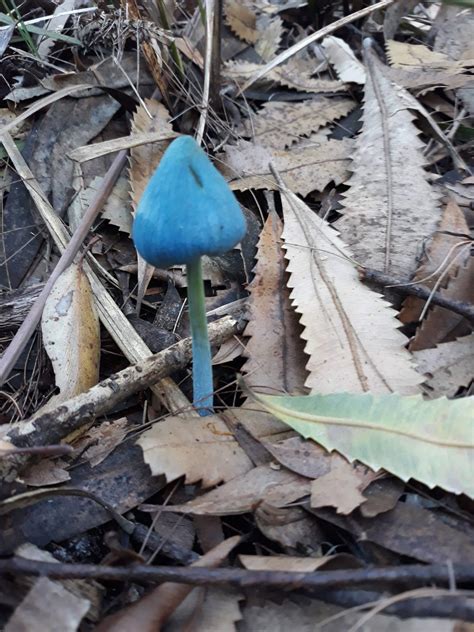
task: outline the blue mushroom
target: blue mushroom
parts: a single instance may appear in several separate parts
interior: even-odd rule
[[[201,262],[201,256],[221,254],[229,250],[242,240],[246,231],[246,223],[239,204],[224,179],[191,136],[182,136],[173,141],[165,152],[157,169],[151,178],[139,203],[133,227],[133,238],[137,251],[149,264],[163,269],[175,264],[186,264],[187,270],[189,311],[193,344],[193,401],[200,415],[212,414],[213,408],[213,390],[211,352],[208,336]]]
[[[165,153],[157,169],[151,178],[139,203],[133,229],[133,238],[138,252],[149,263],[159,268],[166,268],[175,264],[186,264],[204,255],[212,256],[226,252],[240,242],[246,231],[245,219],[237,201],[223,177],[212,164],[206,154],[190,136],[182,136],[173,141]]]

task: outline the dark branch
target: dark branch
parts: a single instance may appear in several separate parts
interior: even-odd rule
[[[229,585],[239,588],[253,588],[257,587],[277,589],[283,589],[287,591],[304,589],[308,591],[333,589],[350,586],[356,586],[373,583],[379,584],[391,584],[395,582],[407,584],[411,587],[435,583],[447,585],[454,579],[456,584],[474,581],[474,568],[472,564],[461,564],[405,565],[394,567],[309,572],[311,573],[280,571],[258,571],[235,568],[174,567],[138,565],[132,566],[112,567],[100,565],[49,563],[17,557],[0,560],[0,574],[13,574],[45,576],[57,579],[83,578],[116,581],[162,582],[167,581],[196,585]]]
[[[398,279],[376,270],[367,268],[363,268],[359,272],[361,279],[369,283],[384,287],[389,287],[392,292],[403,295],[410,295],[426,301],[431,297],[430,301],[433,305],[437,305],[460,315],[474,323],[474,305],[456,300],[447,298],[438,292],[433,293],[429,288],[417,284],[413,284],[409,281]]]

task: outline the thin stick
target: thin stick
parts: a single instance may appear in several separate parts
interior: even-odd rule
[[[474,323],[474,305],[445,297],[441,294],[421,285],[415,284],[409,281],[405,282],[401,280],[376,270],[367,268],[362,268],[359,273],[362,280],[384,287],[389,287],[393,292],[403,295],[411,295],[424,300],[430,299],[431,304],[440,306],[464,317]]]
[[[308,36],[280,54],[255,73],[244,85],[239,91],[237,97],[246,90],[254,83],[277,66],[288,60],[292,56],[311,44],[322,39],[331,33],[348,24],[366,16],[376,11],[387,7],[397,0],[383,0],[373,5],[364,8],[340,19]]]
[[[58,443],[65,437],[85,424],[90,420],[109,411],[120,402],[138,391],[146,388],[173,372],[186,366],[191,358],[192,350],[192,338],[186,338],[158,353],[147,358],[141,362],[130,366],[98,383],[85,392],[70,399],[53,409],[24,421],[10,425],[1,438],[6,443],[10,443],[14,447],[23,447]],[[213,344],[221,344],[233,335],[241,332],[244,326],[244,321],[228,316],[209,324],[209,336]]]
[[[432,582],[448,583],[453,572],[457,582],[472,582],[474,578],[474,567],[470,564],[456,564],[450,569],[447,564],[419,565],[402,565],[393,567],[307,572],[250,570],[237,568],[215,568],[151,566],[143,565],[123,566],[53,563],[14,557],[0,560],[0,574],[11,573],[25,575],[44,576],[60,579],[80,578],[122,581],[147,581],[160,582],[169,581],[197,585],[229,585],[239,588],[279,588],[288,591],[305,589],[310,591],[362,585],[367,583],[388,584],[395,582],[409,582],[416,585]]]
[[[203,91],[200,117],[196,134],[196,142],[201,145],[204,134],[209,108],[210,86],[211,81],[212,61],[213,53],[212,49],[213,45],[213,40],[212,35],[214,22],[215,0],[206,0],[206,51],[205,56],[204,79]]]
[[[188,300],[189,304],[189,316],[192,334],[193,372],[193,402],[201,417],[212,414],[213,404],[213,386],[211,352],[208,334],[201,260],[200,257],[187,265]]]

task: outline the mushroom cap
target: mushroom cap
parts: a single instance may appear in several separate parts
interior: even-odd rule
[[[133,238],[137,251],[148,263],[161,269],[176,264],[188,263],[203,255],[215,255],[224,253],[234,247],[246,233],[246,222],[238,202],[223,177],[210,161],[206,154],[190,136],[181,136],[172,142],[164,154],[157,169],[149,181],[138,206],[133,227]]]

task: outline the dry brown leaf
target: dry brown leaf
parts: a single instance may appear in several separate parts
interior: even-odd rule
[[[210,282],[212,287],[225,287],[227,282],[222,268],[216,259],[205,255],[201,257],[203,279]],[[172,279],[177,288],[186,288],[187,286],[186,266],[184,265],[174,265],[167,270],[167,277]]]
[[[129,183],[127,177],[122,175],[117,181],[112,191],[103,207],[102,214],[102,218],[107,219],[111,224],[115,226],[121,231],[130,235],[132,228],[132,218]]]
[[[364,66],[356,57],[349,45],[343,39],[333,36],[328,36],[323,40],[322,45],[330,63],[334,67],[339,78],[346,83],[355,83],[364,85],[366,80],[366,72]]]
[[[472,80],[472,76],[463,72],[467,67],[474,65],[474,60],[455,61],[442,53],[433,51],[424,45],[412,44],[390,40],[387,44],[387,55],[391,64],[388,75],[391,80],[409,89],[425,89],[429,87],[433,89],[439,86],[454,89],[465,85]]]
[[[433,90],[439,87],[447,89],[453,89],[460,88],[467,85],[471,80],[468,74],[453,74],[443,71],[432,71],[414,70],[408,71],[396,68],[387,68],[387,78],[398,85],[402,86],[408,90],[417,90],[424,93],[429,89]]]
[[[220,346],[216,354],[212,358],[212,365],[224,364],[228,363],[235,359],[243,354],[244,349],[245,345],[240,337],[235,336],[224,343]]]
[[[259,466],[213,490],[185,504],[169,506],[169,510],[200,515],[223,515],[247,513],[253,510],[263,501],[277,507],[283,507],[309,494],[311,481],[285,469],[273,469],[268,466]]]
[[[135,212],[146,186],[157,167],[170,141],[168,140],[139,146],[131,149],[130,154],[130,169],[129,174],[132,193],[132,205]],[[173,133],[169,113],[163,104],[153,99],[146,99],[145,103],[146,109],[142,104],[138,107],[132,122],[132,133],[138,134],[159,132],[168,133]],[[139,311],[141,303],[153,273],[153,267],[143,260],[137,252],[138,268],[138,293],[137,310]]]
[[[294,90],[308,92],[339,92],[348,90],[348,86],[342,82],[329,79],[329,74],[324,76],[328,78],[313,77],[315,70],[315,63],[309,60],[299,59],[292,56],[286,64],[279,65],[271,70],[267,76],[277,83]]]
[[[184,475],[187,484],[202,481],[202,487],[209,487],[224,481],[228,481],[247,472],[252,469],[252,463],[229,431],[226,425],[217,415],[200,418],[169,417],[155,425],[138,439],[137,443],[143,450],[145,462],[149,465],[153,475],[165,475],[168,481],[172,481]]]
[[[263,65],[252,62],[244,61],[228,61],[223,64],[222,73],[223,78],[232,83],[234,83],[238,86],[242,85],[249,79],[250,79],[257,70],[263,67]],[[270,84],[272,80],[268,77],[265,77],[258,85]]]
[[[445,288],[451,281],[455,282],[456,275],[460,266],[465,265],[470,255],[469,251],[465,249],[464,255],[458,248],[451,250],[458,244],[465,243],[467,239],[446,233],[469,234],[469,228],[463,213],[454,200],[450,200],[444,210],[439,226],[430,243],[425,257],[413,278],[413,282],[418,282],[431,289],[435,286],[436,281],[442,273],[446,272],[441,288]],[[425,302],[414,297],[408,297],[404,302],[399,318],[404,323],[414,322],[418,320]],[[449,261],[454,261],[448,268],[445,264],[439,271],[439,267],[449,254]],[[437,271],[437,275],[428,278]]]
[[[65,468],[66,463],[58,459],[54,460],[48,459],[43,459],[38,463],[31,465],[22,476],[22,480],[26,485],[34,487],[42,487],[50,485],[57,485],[67,481],[71,478],[68,472]]]
[[[339,118],[347,115],[355,107],[355,102],[350,99],[333,99],[322,97],[318,97],[298,103],[291,103],[272,101],[265,104],[257,113],[252,115],[245,121],[238,133],[245,137],[251,138],[254,143],[277,149],[284,149],[322,127],[330,124]]]
[[[400,65],[396,65],[384,69],[386,78],[408,89],[418,89],[435,88],[439,86],[448,87],[452,89],[463,86],[471,80],[468,74],[459,74],[455,72],[426,65],[416,65],[416,58],[411,57],[412,64],[405,63]],[[354,82],[364,86],[366,79],[366,69],[358,60],[346,42],[337,37],[329,36],[322,43],[329,60],[334,67],[339,78],[346,83]],[[431,51],[424,46],[419,46],[430,53]],[[399,44],[406,45],[395,41],[395,46]],[[459,73],[463,70],[459,66]],[[390,42],[388,46],[390,52]]]
[[[402,480],[392,477],[386,477],[375,480],[364,492],[365,501],[360,507],[360,512],[363,517],[372,518],[380,514],[394,509],[405,490],[405,484]]]
[[[259,440],[264,439],[273,440],[285,438],[291,433],[292,436],[294,431],[289,431],[288,426],[268,413],[249,405],[237,408],[232,408],[231,412],[237,419],[253,437]]]
[[[262,438],[262,442],[265,447],[275,458],[279,462],[287,468],[299,474],[308,478],[316,479],[326,474],[331,470],[332,462],[332,455],[318,444],[312,441],[304,440],[300,435],[282,438],[278,437]]]
[[[452,60],[465,60],[474,58],[474,50],[472,34],[474,26],[474,11],[454,6],[443,4],[437,14],[436,19],[433,25],[433,30],[435,34],[434,50],[446,53]],[[474,114],[474,78],[467,85],[457,91],[457,97],[458,95],[471,116]]]
[[[383,30],[385,40],[393,39],[398,29],[401,20],[406,14],[411,13],[418,3],[418,0],[400,0],[386,8],[384,17]]]
[[[455,199],[458,205],[469,208],[474,208],[474,176],[470,176],[458,182],[451,184],[448,182],[444,183],[444,187],[449,191],[449,195]]]
[[[121,231],[130,234],[132,226],[132,218],[129,185],[128,179],[125,175],[121,175],[118,179],[106,201],[103,206],[101,215]],[[100,189],[103,181],[103,177],[96,176],[86,188],[82,188],[83,184],[82,177],[78,182],[78,187],[80,187],[68,208],[69,226],[72,232],[77,228],[85,212],[90,205],[94,197]]]
[[[320,554],[321,546],[325,540],[325,536],[314,517],[301,507],[276,507],[263,501],[255,510],[254,516],[257,527],[265,537],[279,544],[284,552],[290,555],[296,554],[303,550],[309,555]]]
[[[472,28],[474,24],[474,15],[472,11],[455,6],[443,5],[437,13],[433,28],[435,37],[434,50],[445,53],[451,58],[455,60],[473,58],[474,48],[472,36]]]
[[[270,556],[256,555],[239,555],[239,560],[245,569],[249,570],[266,571],[310,572],[314,572],[318,569],[334,562],[337,557],[343,560],[352,560],[349,555],[341,554],[337,554],[332,556],[325,556],[316,558],[312,557],[302,557],[274,555]]]
[[[133,630],[140,630],[140,632],[155,632],[160,631],[165,623],[193,589],[192,585],[179,584],[168,582],[164,582],[138,601],[115,614],[105,618],[94,632],[129,632]],[[202,567],[215,568],[221,564],[240,541],[240,536],[234,536],[224,541],[205,554],[197,561],[190,565],[194,567]]]
[[[242,40],[250,44],[254,44],[257,40],[259,36],[257,29],[257,17],[253,9],[240,0],[226,0],[224,7],[225,21],[232,31]]]
[[[285,632],[289,631],[302,632],[360,632],[424,632],[428,630],[432,632],[473,632],[459,627],[459,622],[434,618],[410,618],[402,620],[396,617],[376,614],[371,610],[361,626],[362,613],[358,610],[336,606],[313,599],[299,599],[293,597],[278,604],[268,600],[264,604],[251,602],[246,607],[243,612],[245,618],[239,624],[239,632]]]
[[[275,55],[279,47],[283,33],[283,23],[280,17],[272,17],[265,15],[261,15],[257,21],[258,37],[255,46],[255,51],[264,62],[270,61]]]
[[[359,464],[351,464],[343,457],[336,453],[330,453],[314,442],[304,440],[299,436],[277,441],[263,441],[264,445],[282,465],[303,476],[314,479],[312,486],[311,507],[331,506],[336,508],[339,513],[348,514],[367,500],[361,493],[378,475],[368,468]]]
[[[410,343],[409,348],[412,352],[433,347],[439,343],[451,341],[472,331],[472,324],[460,315],[439,306],[435,306],[429,309],[426,317],[418,328],[414,337]],[[458,268],[456,274],[451,279],[448,286],[440,291],[445,298],[463,301],[469,304],[474,304],[474,258],[470,255],[464,264]]]
[[[228,145],[224,153],[220,156],[220,160],[223,165],[221,170],[228,179],[232,190],[244,190],[252,188],[277,190],[278,186],[270,170],[269,163],[284,177],[286,185],[293,191],[302,195],[306,195],[314,190],[322,191],[331,181],[340,184],[349,177],[348,166],[352,142],[346,139],[341,141],[337,140],[330,140],[314,147],[294,147],[288,150],[276,150],[246,141],[241,141],[236,145]]]
[[[470,60],[454,61],[447,55],[443,53],[434,51],[423,45],[390,40],[386,42],[387,54],[390,63],[393,67],[408,70],[416,70],[426,72],[433,70],[443,71],[450,74],[457,74],[463,72],[464,68],[474,64],[474,59]]]
[[[100,334],[99,321],[90,284],[81,266],[73,263],[60,276],[54,285],[44,307],[41,325],[45,349],[52,363],[60,393],[48,402],[48,406],[58,404],[85,391],[96,384],[99,378],[100,342]]]
[[[85,616],[89,621],[97,621],[100,617],[102,606],[102,600],[105,593],[105,588],[97,581],[89,579],[66,579],[62,580],[56,580],[63,588],[76,597],[89,602],[89,609]],[[21,558],[43,562],[56,563],[60,563],[52,554],[45,550],[39,548],[35,545],[30,543],[26,543],[21,545],[15,550],[15,554]],[[50,632],[49,629],[44,632]]]
[[[82,619],[89,609],[90,605],[89,601],[74,595],[63,587],[60,583],[54,582],[42,576],[36,581],[31,589],[12,615],[4,628],[4,632],[18,632],[24,630],[39,632],[48,632],[52,630],[61,630],[61,632],[74,632],[78,629]]]
[[[427,377],[426,385],[431,397],[435,398],[445,396],[451,398],[455,396],[459,389],[463,387],[467,388],[474,379],[474,334],[453,341],[440,344],[432,349],[427,349],[413,352],[418,364],[418,370]]]
[[[418,392],[418,385],[422,380],[413,368],[410,355],[404,347],[406,339],[397,328],[399,324],[391,307],[379,294],[373,292],[361,283],[347,247],[332,228],[295,195],[285,189],[282,196],[285,225],[283,235],[290,276],[289,286],[292,290],[291,297],[296,310],[301,316],[300,322],[304,328],[302,336],[307,343],[305,349],[310,358],[306,367],[310,374],[305,385],[315,393],[326,394],[342,391],[356,393],[364,392],[409,394]]]
[[[90,463],[91,467],[95,467],[99,464],[124,440],[127,433],[127,418],[123,417],[112,422],[104,422],[99,426],[91,428],[87,433],[89,446],[81,456]]]
[[[330,472],[313,481],[311,488],[311,496],[310,505],[314,508],[330,506],[336,508],[337,513],[348,515],[367,500],[362,492],[378,475],[370,469],[360,465],[355,466],[344,459],[335,455],[332,455]]]
[[[403,278],[410,277],[415,271],[417,260],[426,241],[435,231],[440,218],[437,198],[427,181],[423,165],[422,144],[412,120],[412,114],[407,110],[403,98],[403,89],[393,84],[384,74],[385,70],[372,51],[367,50],[368,75],[365,88],[365,105],[362,131],[358,138],[352,166],[354,173],[349,182],[349,189],[345,195],[344,215],[336,224],[343,238],[352,249],[355,259],[367,266],[388,272]]]
[[[153,521],[154,530],[166,541],[172,540],[175,545],[192,551],[196,537],[196,530],[192,518],[173,513],[161,513],[158,520]]]
[[[306,375],[305,366],[307,360],[300,337],[301,328],[298,322],[298,318],[290,304],[289,293],[286,283],[285,261],[281,247],[281,234],[283,226],[276,213],[270,213],[261,234],[258,246],[257,264],[254,270],[255,276],[248,288],[250,292],[249,307],[249,321],[244,334],[249,337],[245,352],[247,360],[242,369],[246,376],[246,384],[259,390],[269,389],[270,392],[302,393]]]
[[[182,632],[187,629],[193,632],[236,632],[236,623],[242,619],[239,603],[245,598],[242,594],[230,588],[211,587],[194,589],[172,615],[166,625],[166,632]]]
[[[347,91],[347,85],[341,82],[330,79],[328,75],[324,75],[323,78],[315,78],[311,76],[313,69],[308,67],[308,64],[301,60],[295,60],[291,59],[286,65],[276,67],[265,75],[256,85],[262,85],[273,83],[299,91],[319,93],[318,92],[334,93]],[[227,62],[223,69],[223,76],[228,80],[236,84],[239,88],[265,66],[249,62]]]

